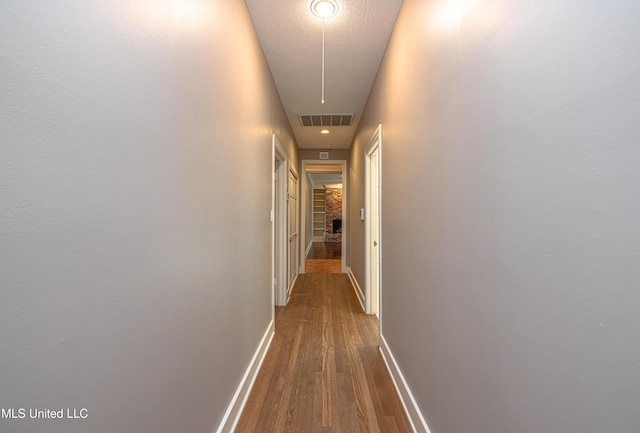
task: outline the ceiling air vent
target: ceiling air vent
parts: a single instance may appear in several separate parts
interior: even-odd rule
[[[331,113],[327,114],[299,114],[300,125],[304,127],[308,127],[351,126],[355,115],[352,113]]]

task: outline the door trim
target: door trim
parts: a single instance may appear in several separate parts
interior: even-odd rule
[[[300,182],[297,170],[294,165],[290,165],[287,175],[287,247],[290,248],[293,243],[294,253],[289,249],[287,253],[287,288],[283,305],[287,304],[294,286],[299,274],[300,248],[300,227],[299,220],[300,216],[299,207],[299,196]],[[295,181],[295,187],[294,191],[290,191],[291,181],[292,177]],[[291,222],[292,216],[293,211],[293,223],[294,235],[291,231],[292,226]],[[291,207],[291,199],[295,198],[295,205]],[[292,264],[292,256],[294,260]]]
[[[341,273],[347,273],[347,260],[346,242],[348,235],[349,226],[348,203],[348,167],[347,160],[308,160],[306,159],[301,161],[301,185],[300,189],[302,197],[301,203],[300,226],[300,230],[301,236],[298,236],[302,245],[306,239],[306,212],[311,211],[310,204],[313,198],[307,197],[308,184],[307,165],[341,165],[343,194],[342,203],[342,232],[341,251]],[[300,262],[300,274],[305,274],[305,257],[301,255]],[[306,245],[299,249],[303,254],[306,249]]]
[[[371,138],[365,150],[365,249],[365,312],[372,315],[375,311],[373,303],[372,271],[373,273],[372,264],[373,259],[372,254],[371,218],[372,212],[377,211],[377,216],[378,228],[377,233],[378,243],[377,247],[378,273],[377,277],[378,283],[378,292],[377,296],[378,304],[378,319],[382,330],[382,316],[381,312],[382,308],[381,296],[382,266],[382,259],[381,212],[381,186],[382,180],[381,176],[382,136],[382,124],[379,124]],[[377,148],[377,167],[378,183],[379,187],[377,196],[378,206],[377,210],[372,209],[372,205],[370,197],[372,192],[372,187],[370,179],[371,169],[371,156]]]
[[[289,160],[276,135],[272,133],[272,168],[271,172],[274,177],[272,180],[272,207],[272,275],[271,281],[272,293],[272,305],[286,305],[286,295],[288,278],[287,273],[288,236],[287,219],[287,187],[289,167]],[[279,200],[276,201],[276,193]],[[278,207],[276,210],[276,203]]]

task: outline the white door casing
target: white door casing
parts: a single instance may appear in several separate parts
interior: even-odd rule
[[[272,136],[272,172],[274,176],[272,188],[272,214],[271,218],[272,224],[272,296],[273,304],[281,306],[286,305],[288,280],[287,273],[288,258],[287,257],[288,247],[287,234],[288,236],[287,219],[287,177],[289,170],[289,162],[287,156],[274,133]]]
[[[365,298],[365,310],[367,314],[374,314],[381,320],[381,299],[380,295],[381,267],[381,188],[381,163],[382,125],[380,124],[376,129],[365,151]]]
[[[294,166],[289,166],[288,193],[288,280],[287,300],[290,295],[298,275],[299,245],[299,217],[298,194],[298,174]]]
[[[307,165],[341,165],[343,194],[342,199],[342,220],[341,265],[341,273],[347,273],[346,250],[346,242],[348,235],[349,224],[348,219],[348,181],[347,160],[301,160],[301,172],[305,174],[302,178],[301,190],[303,195],[302,201],[305,205],[301,208],[300,223],[300,229],[301,233],[306,233],[306,214],[313,211],[312,207],[313,199],[306,197],[308,186]],[[304,255],[306,251],[306,246],[301,247],[300,269],[300,273],[305,273],[305,259]]]

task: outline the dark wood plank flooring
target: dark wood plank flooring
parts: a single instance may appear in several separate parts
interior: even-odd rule
[[[410,433],[411,430],[392,382],[378,349],[379,336],[377,318],[363,313],[347,277],[342,274],[304,274],[299,276],[289,304],[276,310],[276,333],[235,432],[246,433]]]

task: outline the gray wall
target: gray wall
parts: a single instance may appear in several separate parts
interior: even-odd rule
[[[640,427],[640,122],[640,29],[638,1],[598,2],[506,0],[469,2],[405,0],[351,153],[352,222],[364,203],[363,149],[379,122],[383,123],[382,322],[384,335],[434,433],[568,433],[636,433]],[[363,283],[362,230],[351,229],[351,265]]]
[[[0,419],[0,431],[13,433],[134,432],[211,432],[216,428],[271,319],[270,258],[271,131],[275,129],[293,161],[297,161],[297,149],[243,0],[150,2],[137,0],[46,2],[27,0],[0,4],[0,296],[0,408],[88,408],[89,418],[83,421],[37,421]]]

